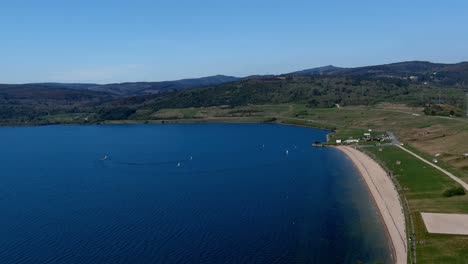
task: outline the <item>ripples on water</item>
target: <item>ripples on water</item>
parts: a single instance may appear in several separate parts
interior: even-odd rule
[[[0,128],[0,167],[1,171],[0,198],[0,263],[355,263],[358,259],[367,262],[390,262],[383,227],[363,183],[350,163],[333,149],[311,147],[309,143],[324,139],[326,131],[294,127],[254,124],[201,124],[193,125],[81,126],[60,126],[13,128]],[[101,160],[104,155],[108,155],[108,160]]]

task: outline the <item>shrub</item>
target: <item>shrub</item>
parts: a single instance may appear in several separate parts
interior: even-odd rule
[[[132,109],[125,107],[118,107],[114,108],[106,109],[101,109],[98,113],[101,120],[124,120],[128,119],[128,117],[136,112],[134,109]]]
[[[306,110],[303,110],[299,111],[295,113],[295,117],[304,116],[308,115],[308,111]]]
[[[452,187],[444,191],[443,196],[445,197],[449,197],[461,195],[465,195],[465,189],[461,186],[457,186],[459,187]]]

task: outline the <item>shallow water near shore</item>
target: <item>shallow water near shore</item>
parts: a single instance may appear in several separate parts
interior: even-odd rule
[[[335,149],[310,147],[312,142],[325,140],[327,131],[306,128],[265,124],[176,124],[170,125],[58,126],[34,127],[0,127],[0,232],[0,263],[355,263],[359,260],[365,263],[391,263],[389,246],[383,224],[362,179],[351,162]]]

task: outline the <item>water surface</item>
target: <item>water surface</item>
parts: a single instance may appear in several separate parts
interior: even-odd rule
[[[183,124],[173,125],[7,127],[0,129],[0,263],[302,263],[354,263],[359,260],[369,263],[390,262],[388,245],[382,223],[362,180],[351,163],[335,149],[311,147],[311,143],[325,138],[327,131],[285,126],[261,124]]]

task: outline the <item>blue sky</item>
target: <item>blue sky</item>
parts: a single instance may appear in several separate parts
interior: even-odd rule
[[[67,82],[94,82],[101,83],[131,81],[157,81],[222,74],[240,76],[255,74],[273,74],[332,64],[346,67],[388,63],[409,60],[425,60],[450,63],[468,60],[468,1],[376,1],[275,1],[238,0],[234,1],[211,0],[185,1],[134,0],[130,1],[84,0],[55,0],[27,1],[18,0],[0,2],[0,83],[19,83],[48,81]]]

